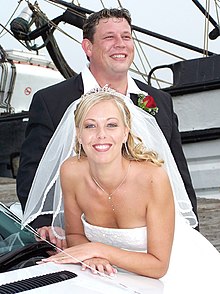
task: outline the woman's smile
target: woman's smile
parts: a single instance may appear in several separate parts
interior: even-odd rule
[[[105,161],[109,161],[118,156],[121,152],[122,145],[127,139],[127,135],[128,131],[124,124],[121,114],[114,101],[105,101],[101,103],[97,103],[90,109],[86,115],[84,120],[82,129],[79,136],[84,150],[88,158],[97,161],[101,160],[101,162]]]
[[[106,152],[107,151],[111,148],[112,144],[94,144],[93,147],[96,151],[101,152]]]

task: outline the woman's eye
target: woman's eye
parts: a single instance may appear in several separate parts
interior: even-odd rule
[[[107,126],[111,128],[114,128],[118,126],[116,123],[109,123]]]
[[[96,126],[93,124],[89,124],[85,125],[85,128],[94,128]]]

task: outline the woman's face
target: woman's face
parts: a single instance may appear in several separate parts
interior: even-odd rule
[[[78,137],[79,141],[82,145],[85,152],[89,160],[98,163],[107,163],[112,161],[117,158],[121,157],[122,144],[127,141],[128,131],[124,124],[121,114],[116,105],[113,101],[103,101],[93,106],[88,112],[83,123],[82,129]]]

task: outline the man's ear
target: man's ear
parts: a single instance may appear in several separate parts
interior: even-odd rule
[[[87,39],[83,39],[82,42],[82,44],[81,44],[84,51],[87,57],[90,57],[92,52],[92,43]]]

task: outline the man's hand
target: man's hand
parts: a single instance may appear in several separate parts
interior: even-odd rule
[[[51,227],[49,226],[45,226],[43,227],[38,229],[37,231],[40,236],[43,239],[37,239],[40,240],[45,240],[45,239],[49,241],[53,244],[59,248],[63,250],[63,249],[67,248],[66,244],[66,240],[65,239],[63,240],[59,239],[55,236]],[[63,229],[61,228],[56,227],[55,229],[60,235],[65,236],[65,233]]]

